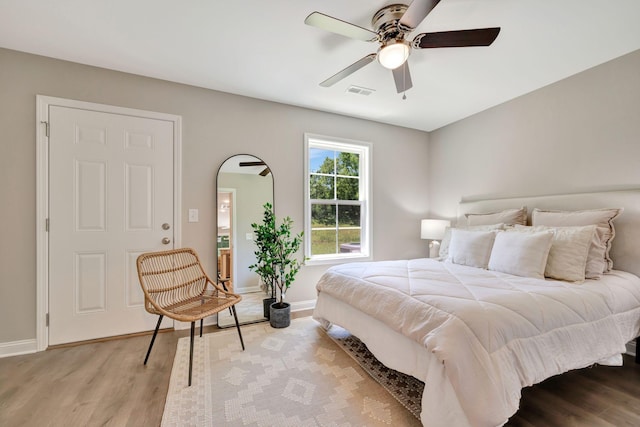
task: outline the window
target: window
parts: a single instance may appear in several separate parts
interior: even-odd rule
[[[311,263],[334,262],[338,260],[369,259],[371,255],[370,223],[371,223],[369,170],[370,154],[370,144],[362,142],[305,134],[305,253]]]

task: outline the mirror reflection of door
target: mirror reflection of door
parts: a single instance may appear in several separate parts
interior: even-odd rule
[[[248,268],[255,262],[253,232],[251,224],[262,222],[265,202],[273,203],[273,176],[265,162],[255,156],[247,155],[237,155],[229,158],[221,165],[216,179],[217,203],[217,254],[218,280],[232,292],[242,295],[242,301],[236,306],[239,322],[243,324],[264,321],[263,300],[269,296],[261,286],[259,276]],[[218,314],[218,327],[235,327],[233,316],[226,311]]]
[[[235,221],[234,216],[235,189],[219,188],[217,193],[218,207],[217,246],[218,251],[217,255],[218,259],[217,267],[219,280],[231,291],[233,290],[233,252],[235,235],[234,230]]]

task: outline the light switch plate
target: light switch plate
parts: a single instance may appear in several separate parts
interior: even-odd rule
[[[250,241],[253,240],[253,233],[246,233],[246,240]]]
[[[189,209],[188,212],[188,222],[193,223],[195,223],[199,221],[199,213],[198,209]]]

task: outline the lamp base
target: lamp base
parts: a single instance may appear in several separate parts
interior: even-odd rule
[[[436,240],[432,240],[429,244],[429,258],[435,258],[439,257],[440,246],[440,242]]]

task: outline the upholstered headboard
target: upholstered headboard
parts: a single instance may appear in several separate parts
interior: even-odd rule
[[[612,243],[611,256],[614,262],[614,269],[630,272],[640,276],[640,189],[628,190],[610,191],[542,196],[503,198],[479,200],[463,199],[460,203],[458,209],[458,224],[466,224],[465,214],[491,212],[499,210],[526,206],[530,224],[531,212],[534,208],[562,210],[576,210],[602,208],[624,208],[622,214],[614,220],[616,234]]]

